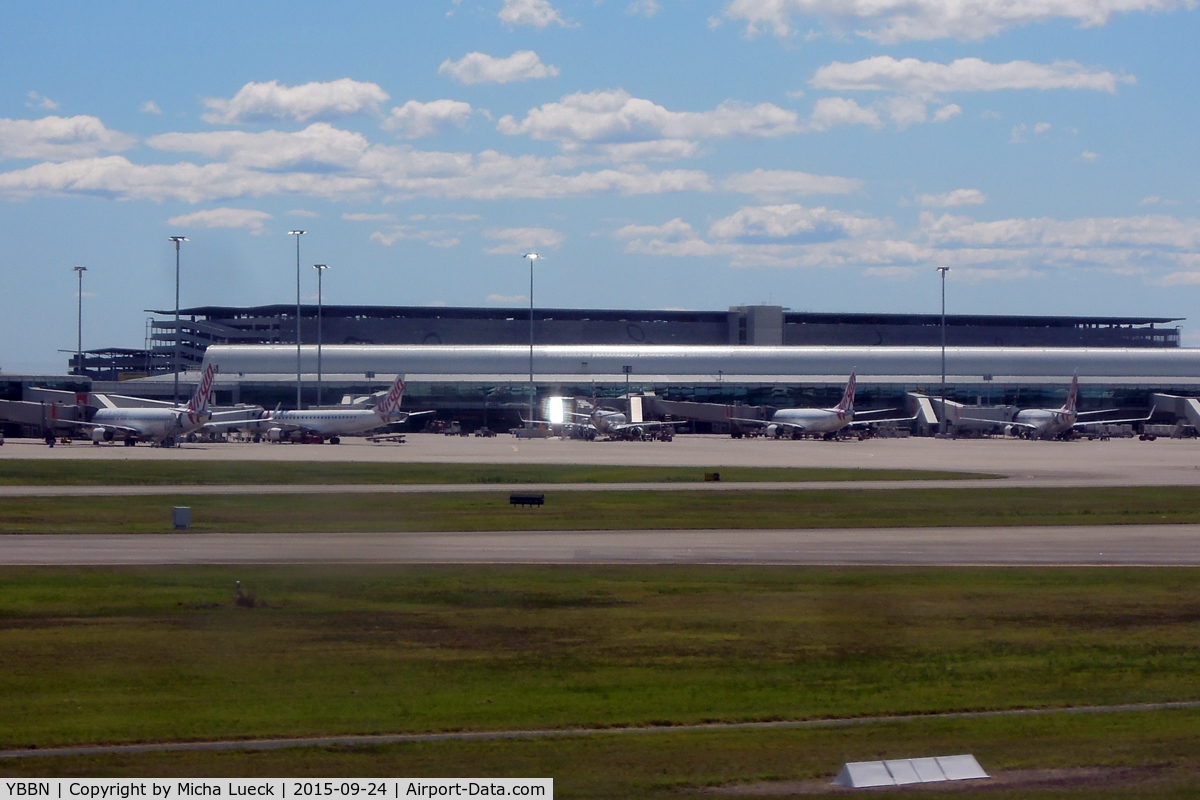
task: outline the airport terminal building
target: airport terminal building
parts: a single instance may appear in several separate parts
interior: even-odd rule
[[[553,309],[535,309],[532,328],[532,393],[540,400],[551,396],[619,398],[628,393],[650,393],[673,400],[780,407],[834,405],[851,370],[859,372],[859,408],[895,407],[909,391],[940,392],[942,318],[938,315],[800,313],[773,306],[747,306],[719,312]],[[321,309],[321,359],[318,367],[317,307],[303,306],[300,314],[302,405],[317,405],[319,368],[322,405],[385,389],[398,372],[407,379],[406,409],[436,409],[440,417],[502,430],[518,423],[529,407],[531,388],[529,309],[327,306]],[[1179,319],[1140,317],[1062,317],[947,315],[947,398],[968,404],[1058,405],[1075,370],[1079,370],[1083,407],[1145,409],[1151,392],[1200,395],[1200,350],[1180,348]],[[208,307],[184,309],[178,333],[187,392],[206,358],[218,366],[216,402],[296,407],[296,307],[281,305],[249,308]],[[114,362],[93,370],[98,351],[84,357],[97,391],[169,399],[175,330],[172,318],[150,322],[146,352],[119,353],[129,370]]]

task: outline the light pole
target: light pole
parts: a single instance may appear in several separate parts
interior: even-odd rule
[[[537,252],[528,252],[521,257],[529,259],[530,267],[530,286],[529,299],[530,303],[529,322],[529,418],[526,423],[526,427],[533,427],[535,398],[533,360],[534,356],[534,262],[541,257]]]
[[[318,319],[317,366],[317,406],[320,407],[322,402],[322,295],[322,280],[323,272],[329,267],[324,264],[317,264],[312,267],[317,270],[318,278]]]
[[[78,278],[78,311],[77,334],[77,358],[75,374],[84,375],[82,353],[82,284],[83,272],[87,271],[87,268],[82,266],[76,266],[72,269],[77,272]]]
[[[946,273],[951,269],[947,266],[938,266],[941,279],[941,412],[939,416],[939,435],[945,437],[947,428],[946,411],[946,326],[945,299],[945,283]]]
[[[180,311],[179,307],[180,265],[180,246],[182,242],[188,241],[187,237],[179,236],[173,236],[168,238],[175,243],[176,256],[175,275],[175,301],[173,367],[174,376],[173,387],[173,398],[175,406],[179,406],[179,379],[180,357]]]
[[[296,281],[297,289],[296,312],[296,349],[297,353],[296,372],[296,404],[297,410],[302,410],[301,393],[302,386],[301,367],[301,333],[300,326],[301,322],[300,263],[300,236],[307,233],[303,230],[292,230],[287,233],[296,236]]]

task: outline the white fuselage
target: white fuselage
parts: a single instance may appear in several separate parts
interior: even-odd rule
[[[789,426],[807,433],[836,433],[852,422],[854,416],[853,411],[840,411],[832,409],[790,408],[777,410],[770,420],[771,424]]]
[[[625,414],[620,412],[606,411],[601,411],[597,410],[590,415],[589,420],[599,433],[606,435],[611,435],[615,432],[616,428],[627,423],[627,418]]]
[[[105,408],[97,411],[91,422],[99,426],[112,426],[116,428],[127,428],[138,431],[138,438],[160,440],[185,435],[202,427],[212,417],[209,412],[194,413],[182,409],[160,408]],[[115,433],[116,438],[121,438],[125,434]]]
[[[1029,409],[1018,412],[1014,418],[1014,422],[1034,427],[1024,429],[1029,437],[1042,439],[1053,438],[1069,431],[1075,424],[1077,417],[1076,413],[1072,411],[1041,409]]]
[[[282,411],[274,412],[258,424],[265,429],[273,427],[292,428],[306,431],[326,437],[363,433],[385,425],[390,421],[372,409],[314,409],[299,411]]]

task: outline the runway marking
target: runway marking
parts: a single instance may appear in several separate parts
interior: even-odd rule
[[[1174,701],[1170,702],[1075,707],[939,713],[733,723],[714,723],[620,727],[458,732],[454,733],[353,735],[298,738],[257,739],[62,747],[0,751],[1,759],[187,751],[273,750],[298,747],[347,746],[452,741],[475,741],[593,736],[601,735],[817,728],[943,720],[1157,711],[1200,708],[1200,701]]]

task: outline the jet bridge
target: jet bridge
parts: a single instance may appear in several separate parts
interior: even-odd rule
[[[1153,393],[1151,397],[1151,406],[1159,412],[1171,413],[1180,421],[1186,420],[1193,428],[1200,430],[1200,399],[1172,395]]]

